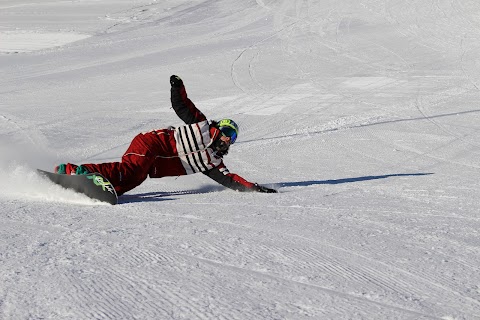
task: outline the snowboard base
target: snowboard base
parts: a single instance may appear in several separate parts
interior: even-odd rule
[[[67,189],[70,189],[94,199],[114,205],[118,203],[118,198],[115,190],[112,184],[105,177],[98,173],[92,173],[84,175],[72,175],[58,174],[38,169],[37,170],[42,176],[46,177],[51,181]]]

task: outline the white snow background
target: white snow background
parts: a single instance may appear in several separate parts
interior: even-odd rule
[[[122,0],[1,0],[0,13],[0,319],[480,319],[480,2],[471,0],[354,1],[348,0]],[[279,194],[241,193],[225,189],[203,175],[149,180],[120,198],[119,206],[103,205],[49,183],[35,174],[35,167],[50,170],[60,162],[87,163],[119,160],[136,133],[182,124],[170,107],[169,76],[176,73],[184,79],[189,96],[211,120],[230,116],[241,125],[240,137],[225,160],[230,170],[252,181],[279,189]]]

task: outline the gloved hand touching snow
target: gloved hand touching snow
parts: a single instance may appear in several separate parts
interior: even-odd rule
[[[260,184],[255,184],[255,188],[254,186],[256,192],[267,193],[277,193],[278,191],[274,189],[268,188],[264,186],[258,185]]]

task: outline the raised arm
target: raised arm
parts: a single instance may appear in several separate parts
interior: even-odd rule
[[[196,108],[195,104],[188,98],[182,79],[175,75],[170,76],[171,90],[171,103],[174,110],[180,119],[187,124],[191,124],[202,121],[207,120],[205,116],[200,110]]]

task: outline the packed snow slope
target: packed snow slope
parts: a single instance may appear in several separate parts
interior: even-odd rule
[[[2,0],[0,10],[0,319],[463,319],[480,319],[480,19],[480,2],[471,0],[360,0],[193,0],[103,0]],[[169,75],[177,74],[184,79],[189,96],[211,120],[229,116],[241,124],[240,138],[224,161],[230,170],[249,180],[279,189],[279,194],[241,193],[227,190],[202,175],[150,180],[120,198],[119,206],[102,205],[46,182],[35,173],[35,167],[50,170],[60,162],[87,163],[119,160],[132,138],[140,132],[182,124],[170,107]]]

